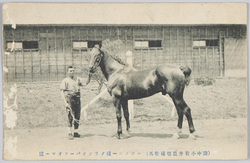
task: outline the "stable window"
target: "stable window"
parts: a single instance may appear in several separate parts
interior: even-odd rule
[[[17,50],[23,49],[23,43],[21,42],[7,42],[7,50],[13,51],[14,49]]]
[[[96,44],[100,45],[100,48],[102,43],[101,41],[74,41],[73,44],[73,49],[79,50],[80,49],[84,49],[82,50],[86,49],[87,51],[87,48],[93,48]]]
[[[193,41],[193,46],[206,46],[206,41]]]
[[[219,46],[219,40],[195,40],[197,41],[193,41],[193,47],[206,47]]]
[[[141,41],[139,40],[134,42],[134,47],[137,48],[151,48],[162,47],[162,41],[160,40],[153,40]]]
[[[73,42],[73,47],[74,49],[78,49],[87,48],[88,46],[87,47],[87,42],[85,41],[81,42]]]
[[[206,40],[206,46],[219,46],[219,40]]]
[[[16,50],[16,51],[23,50],[37,50],[38,48],[38,41],[21,41],[23,42],[19,41],[18,42],[12,41],[14,42],[7,42],[7,51],[11,51]]]
[[[149,45],[148,41],[136,41],[135,40],[134,45],[136,48],[149,47]]]
[[[162,47],[161,40],[155,40],[153,41],[149,41],[149,47]]]
[[[23,41],[23,47],[24,51],[26,49],[38,49],[38,41]]]
[[[101,48],[102,45],[102,41],[88,41],[88,48],[92,48],[96,45],[99,45]]]

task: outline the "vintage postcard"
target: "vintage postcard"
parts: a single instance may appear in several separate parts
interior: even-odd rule
[[[247,3],[241,3],[4,3],[3,8],[3,49],[2,54],[3,86],[3,160],[232,160],[243,160],[247,158]]]

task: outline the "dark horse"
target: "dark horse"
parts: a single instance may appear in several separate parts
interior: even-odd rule
[[[166,65],[140,71],[130,66],[123,64],[116,59],[105,51],[96,46],[92,49],[90,53],[91,57],[89,65],[89,76],[87,84],[90,82],[91,76],[96,70],[99,65],[104,75],[108,82],[108,92],[112,97],[114,105],[116,109],[116,114],[118,125],[118,129],[117,133],[119,139],[122,133],[121,117],[122,119],[121,107],[123,108],[124,116],[126,120],[127,131],[129,131],[130,127],[128,107],[128,99],[137,99],[147,97],[155,94],[160,92],[164,95],[169,94],[173,101],[177,110],[178,116],[177,133],[174,134],[174,137],[178,138],[182,128],[183,118],[184,114],[187,118],[190,132],[189,138],[195,139],[194,132],[195,131],[189,106],[186,103],[183,98],[183,94],[185,86],[189,84],[191,71],[190,67],[178,67],[171,65]]]

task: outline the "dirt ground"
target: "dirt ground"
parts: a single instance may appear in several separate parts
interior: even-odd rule
[[[4,152],[4,158],[8,159],[27,160],[54,160],[73,159],[77,160],[108,159],[144,159],[149,160],[160,159],[164,160],[175,159],[195,159],[199,160],[204,159],[242,159],[247,157],[247,88],[246,79],[216,79],[216,82],[210,86],[201,86],[197,85],[192,81],[185,91],[184,97],[191,109],[195,127],[197,140],[188,140],[189,133],[186,118],[183,123],[183,132],[180,139],[171,138],[176,131],[177,116],[171,117],[171,113],[172,105],[159,95],[134,101],[134,118],[131,123],[131,132],[129,137],[124,131],[124,137],[119,140],[113,136],[116,132],[117,127],[114,107],[111,103],[109,95],[106,94],[87,110],[89,120],[85,121],[82,115],[80,133],[84,137],[71,141],[67,139],[67,119],[60,95],[59,90],[59,82],[51,83],[21,83],[17,84],[17,116],[16,127],[12,130],[4,126],[4,139],[5,145]],[[90,85],[82,89],[82,106],[86,105],[88,102],[96,96],[96,83],[92,82]],[[4,91],[7,96],[11,83],[4,86]],[[8,140],[12,140],[10,147],[6,146]],[[125,124],[123,121],[123,129],[125,129]],[[10,98],[9,103],[14,102]],[[10,148],[13,148],[10,153]]]
[[[10,130],[6,131],[6,135],[13,135],[17,136],[17,158],[21,160],[57,160],[70,159],[74,160],[85,159],[89,160],[96,159],[146,159],[159,159],[163,160],[176,159],[198,159],[239,159],[246,158],[247,140],[247,125],[246,118],[241,118],[239,119],[231,119],[227,120],[223,119],[209,120],[199,120],[195,121],[197,131],[194,135],[198,138],[195,140],[188,140],[188,129],[185,121],[183,132],[179,140],[172,137],[175,129],[175,122],[132,122],[132,131],[129,138],[127,134],[120,140],[113,136],[116,128],[116,124],[90,125],[81,127],[80,132],[83,136],[83,138],[76,138],[73,140],[68,140],[66,135],[65,128],[61,127],[40,128],[26,129],[18,129],[14,131]],[[171,156],[167,156],[167,152],[171,152]],[[110,150],[111,156],[106,155]],[[177,152],[177,156],[173,156],[174,152]],[[180,152],[185,153],[180,157]],[[203,155],[204,152],[208,152],[207,155]],[[161,154],[165,151],[165,156]],[[190,152],[187,157],[186,152]],[[203,154],[198,155],[198,151]],[[8,156],[8,152],[6,152],[6,157]]]

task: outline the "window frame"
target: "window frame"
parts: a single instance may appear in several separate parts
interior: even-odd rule
[[[39,41],[22,41],[22,44],[23,50],[39,50]],[[26,42],[36,42],[37,46],[34,48],[35,47],[29,48],[24,48],[24,43],[28,43]],[[26,45],[25,44],[25,46],[26,46]]]
[[[164,48],[162,46],[162,40],[160,39],[155,40],[149,39],[143,40],[137,39],[139,40],[134,40],[134,49],[156,49],[156,48],[160,49]],[[149,46],[153,44],[153,42],[156,42],[156,44],[161,44],[158,46]]]
[[[102,40],[75,40],[73,41],[72,42],[72,49],[74,50],[78,50],[87,51],[89,49],[93,48],[95,44],[99,44],[101,47],[102,43]],[[83,43],[85,45],[83,46],[75,47],[74,44],[76,43],[81,43],[79,44]]]
[[[72,45],[73,50],[87,50],[88,48],[88,46],[87,41],[74,41],[73,40]],[[78,43],[80,46],[75,47],[74,45]],[[84,44],[86,43],[86,46],[81,46],[81,43]]]
[[[15,51],[13,50],[18,51],[23,50],[23,42],[21,41],[6,41],[6,51]],[[16,48],[16,44],[21,44],[21,48]],[[13,49],[12,47],[14,42],[14,44],[15,44]],[[10,48],[9,46],[10,43]]]
[[[193,40],[192,45],[193,48],[204,48],[215,47],[219,47],[219,39],[202,39],[198,40]],[[211,45],[209,45],[209,41],[210,43],[211,41],[215,41],[215,44]]]
[[[6,51],[20,51],[35,50],[39,50],[39,41],[6,41]],[[36,48],[26,48],[24,47],[24,43],[28,43],[26,42],[36,42],[37,45]],[[15,46],[12,50],[12,45],[14,42]],[[19,44],[21,45],[17,48],[16,45]],[[11,44],[10,46],[8,45]]]

